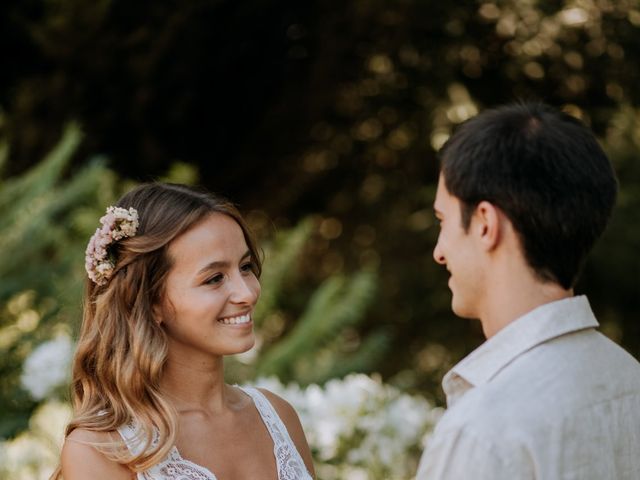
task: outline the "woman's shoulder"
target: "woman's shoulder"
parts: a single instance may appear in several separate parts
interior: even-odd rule
[[[71,440],[77,443],[107,443],[117,440],[116,432],[100,431],[95,431],[83,428],[76,428],[67,435],[66,440]]]
[[[95,480],[130,480],[136,476],[126,467],[109,458],[94,446],[98,444],[108,444],[118,441],[118,432],[98,432],[80,428],[76,428],[67,435],[62,449],[61,460],[62,473],[65,480],[76,480],[88,478]]]
[[[272,405],[285,426],[296,448],[300,454],[309,473],[314,477],[314,471],[311,452],[301,423],[297,413],[290,403],[278,395],[264,388],[257,388],[257,390],[263,394]]]
[[[296,423],[300,423],[297,413],[290,403],[280,396],[264,388],[256,388],[259,392],[263,394],[272,405],[285,425],[288,427],[290,422]]]

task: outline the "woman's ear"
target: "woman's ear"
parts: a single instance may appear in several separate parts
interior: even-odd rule
[[[483,201],[478,204],[474,213],[473,228],[484,248],[488,251],[495,249],[501,241],[502,223],[504,215],[495,205],[487,201]]]
[[[156,304],[152,306],[152,313],[154,322],[158,325],[161,325],[163,317],[162,313],[162,309],[160,305]]]

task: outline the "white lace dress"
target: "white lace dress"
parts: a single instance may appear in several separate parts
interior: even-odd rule
[[[279,480],[312,480],[300,455],[293,443],[284,424],[267,398],[257,389],[250,387],[238,387],[251,397],[274,443],[274,452]],[[217,480],[216,476],[206,468],[182,458],[175,445],[164,460],[148,470],[137,474],[137,480]],[[135,440],[135,430],[132,424],[128,424],[119,428],[119,432],[127,446],[132,453],[137,453],[140,447]]]

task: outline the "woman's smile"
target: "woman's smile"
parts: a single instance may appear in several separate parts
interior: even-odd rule
[[[237,315],[236,316],[226,317],[218,319],[218,322],[223,324],[227,326],[244,327],[253,325],[252,319],[250,313],[245,314]]]

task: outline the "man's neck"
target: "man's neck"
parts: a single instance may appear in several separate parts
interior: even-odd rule
[[[495,285],[488,297],[486,308],[481,317],[482,328],[486,337],[490,338],[503,328],[527,313],[542,305],[574,296],[573,289],[565,289],[557,283],[543,282],[533,278],[522,277],[518,280],[509,279],[502,285]]]

